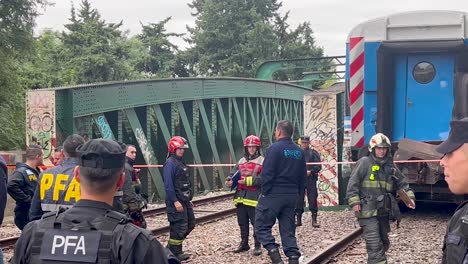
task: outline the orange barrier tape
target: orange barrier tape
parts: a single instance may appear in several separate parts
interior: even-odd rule
[[[310,165],[330,165],[332,166],[337,165],[354,164],[357,162],[351,161],[344,161],[340,162],[310,162],[305,164]],[[236,165],[234,164],[187,164],[188,167],[195,167],[193,168],[202,167],[232,167]],[[423,163],[423,162],[427,163],[440,162],[440,160],[401,160],[397,161],[394,161],[394,163]],[[134,168],[161,168],[164,166],[162,165],[134,165]],[[53,166],[40,166],[41,169],[45,169],[55,167]],[[10,169],[15,169],[15,165],[8,165],[7,167]]]

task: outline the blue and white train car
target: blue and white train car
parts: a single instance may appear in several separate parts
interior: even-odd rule
[[[434,150],[434,145],[447,138],[450,120],[468,116],[468,13],[455,11],[417,11],[395,14],[367,21],[354,27],[349,34],[347,42],[347,89],[349,96],[352,133],[352,147],[356,149],[363,147],[376,132],[381,132],[387,135],[396,146],[400,142],[399,150],[395,155],[396,160],[419,159],[424,160],[440,158]],[[434,191],[440,184],[442,189],[436,193],[446,193],[437,163],[422,162],[402,166],[411,182],[418,185],[412,187],[428,194],[420,199],[436,199]]]

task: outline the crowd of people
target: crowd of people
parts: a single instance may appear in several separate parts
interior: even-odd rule
[[[179,263],[191,257],[183,251],[183,242],[195,227],[195,220],[192,201],[194,193],[192,179],[184,159],[184,154],[189,148],[187,140],[180,136],[173,136],[168,143],[168,155],[163,167],[163,177],[166,194],[165,202],[170,231],[166,248],[148,231],[142,211],[147,202],[142,198],[138,171],[133,166],[138,152],[134,145],[125,145],[108,139],[86,139],[77,134],[69,136],[52,156],[54,167],[41,172],[39,168],[43,163],[43,149],[38,145],[30,145],[25,152],[26,162],[17,164],[15,171],[8,178],[6,162],[0,156],[0,225],[3,219],[7,191],[16,202],[14,221],[22,233],[16,245],[12,263]],[[278,244],[272,234],[272,228],[278,220],[282,250],[289,263],[298,263],[301,253],[296,240],[296,227],[301,226],[306,196],[311,214],[311,226],[319,229],[317,201],[317,180],[321,169],[319,152],[310,147],[310,136],[301,136],[297,145],[292,139],[293,127],[290,121],[284,120],[278,122],[275,131],[276,142],[269,146],[263,157],[261,139],[253,134],[243,140],[243,157],[237,162],[225,184],[235,191],[234,200],[240,233],[240,245],[232,251],[236,253],[249,251],[249,225],[253,225],[253,257],[261,255],[263,247],[274,264],[283,263]],[[404,176],[392,161],[390,140],[384,134],[378,133],[371,138],[368,145],[369,155],[360,158],[352,170],[346,192],[346,197],[364,232],[369,263],[387,263],[385,252],[390,248],[389,234],[390,226],[389,221],[398,218],[398,206],[394,195],[397,190],[409,198],[408,207],[415,209],[415,197]],[[451,134],[436,150],[445,155],[440,163],[451,191],[456,194],[468,194],[468,150],[468,118],[451,122]],[[444,240],[443,263],[464,263],[468,246],[464,242],[468,237],[467,205],[463,203],[452,218]]]

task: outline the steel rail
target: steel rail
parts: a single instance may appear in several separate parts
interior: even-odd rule
[[[196,200],[193,201],[194,206],[198,206],[209,203],[227,199],[232,198],[234,194],[231,193],[221,195],[209,197]],[[14,247],[15,243],[19,238],[19,236],[15,236],[11,237],[0,239],[0,248],[10,248]],[[143,215],[147,217],[158,215],[165,213],[166,207],[162,207],[160,208],[150,209],[143,211]],[[196,219],[201,223],[209,221],[204,219],[206,218],[214,217],[217,215],[221,215],[220,218],[225,212],[221,211],[214,214],[206,215]],[[160,229],[168,228],[166,229],[168,230],[161,233],[168,232],[169,228],[168,226]],[[234,209],[229,209],[235,212],[235,207]],[[211,221],[213,220],[215,219],[211,219]]]
[[[199,217],[196,218],[196,225],[207,223],[221,219],[235,214],[236,212],[236,208],[232,208],[210,214]],[[150,231],[156,236],[161,235],[169,232],[170,230],[170,226],[164,226],[159,228],[153,229]]]
[[[233,198],[234,194],[233,193],[229,193],[227,194],[219,195],[200,199],[192,201],[192,202],[194,206],[198,206],[210,203],[219,201]],[[166,207],[159,207],[161,208],[148,209],[143,211],[143,216],[147,217],[164,214],[166,210]]]
[[[319,264],[326,263],[343,251],[356,240],[361,236],[363,231],[362,228],[357,228],[359,229],[354,230],[333,244],[321,251],[311,258],[305,260],[305,264]]]

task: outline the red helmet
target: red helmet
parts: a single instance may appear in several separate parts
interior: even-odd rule
[[[260,138],[254,135],[250,135],[244,139],[244,147],[253,146],[261,147],[261,142]]]
[[[186,139],[180,136],[175,136],[171,138],[168,143],[168,149],[169,153],[175,153],[176,149],[182,148],[186,149],[189,148],[188,144]]]

